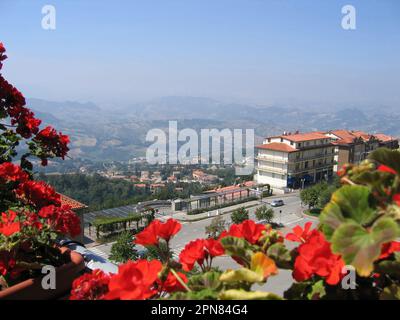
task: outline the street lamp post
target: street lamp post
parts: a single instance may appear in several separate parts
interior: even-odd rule
[[[305,179],[306,178],[301,178],[301,182],[302,186],[301,189],[304,189]]]

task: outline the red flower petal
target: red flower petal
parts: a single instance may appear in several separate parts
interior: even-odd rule
[[[387,172],[395,175],[398,173],[395,170],[385,165],[379,165],[377,169],[378,171]]]

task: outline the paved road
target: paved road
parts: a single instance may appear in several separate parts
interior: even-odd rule
[[[195,222],[188,222],[182,223],[182,229],[171,242],[172,249],[176,252],[178,252],[190,241],[199,238],[206,238],[205,227],[209,225],[212,219],[206,219]],[[284,199],[285,205],[281,207],[273,208],[275,212],[275,222],[283,223],[286,226],[303,220],[301,213],[301,207],[298,195],[291,196],[286,196]],[[257,206],[248,209],[250,218],[256,221],[255,212],[256,208],[267,203],[266,198],[263,203]],[[231,223],[230,214],[227,214],[222,216],[227,223]],[[215,216],[216,212],[213,212],[212,215]],[[269,198],[268,202],[273,199]]]

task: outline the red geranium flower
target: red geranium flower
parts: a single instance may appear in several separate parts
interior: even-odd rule
[[[20,231],[21,227],[21,225],[19,221],[15,221],[17,214],[16,212],[9,210],[8,213],[3,212],[1,215],[0,224],[0,234],[2,234],[7,237],[8,237]]]
[[[158,243],[157,230],[156,232],[157,226],[160,223],[159,220],[153,220],[146,228],[135,236],[135,238],[134,243],[139,244],[144,246],[151,245],[157,245]]]
[[[53,229],[62,234],[68,235],[68,234],[74,237],[80,234],[81,230],[80,225],[80,220],[78,216],[72,211],[70,205],[64,205],[60,207],[52,205],[41,208],[37,215],[42,218],[47,219],[47,223],[52,226]]]
[[[106,293],[108,293],[108,285],[110,280],[110,276],[99,269],[95,269],[90,273],[86,273],[73,281],[71,293],[70,300],[99,300],[103,299]]]
[[[222,238],[228,236],[243,238],[252,244],[256,244],[262,235],[263,231],[267,230],[266,229],[266,226],[262,224],[256,224],[254,221],[250,220],[246,220],[240,224],[235,224],[230,227],[229,231],[225,231],[221,234],[220,238]]]
[[[159,280],[159,290],[161,291],[165,291],[169,293],[180,291],[184,291],[185,289],[182,285],[172,273],[170,272],[164,282],[161,282],[161,280]],[[181,278],[184,283],[188,282],[186,275],[180,272],[177,272],[178,276]]]
[[[209,239],[199,239],[189,242],[181,252],[179,256],[180,263],[182,264],[183,270],[188,271],[192,270],[196,262],[203,268],[204,268],[203,264],[205,260],[211,265],[211,262],[214,257],[219,256],[224,254],[224,249],[220,242],[217,240],[211,238]]]
[[[39,216],[43,218],[51,218],[55,216],[56,214],[56,207],[53,205],[49,205],[51,206],[42,207],[38,213]]]
[[[224,249],[220,242],[219,241],[212,238],[211,238],[204,240],[204,245],[208,252],[211,257],[213,257],[220,256],[224,254]]]
[[[63,135],[61,132],[59,133],[53,128],[50,126],[48,126],[36,134],[36,136],[32,139],[36,142],[40,143],[45,152],[54,156],[61,157],[63,160],[69,150],[68,145],[70,141],[69,137],[67,135]]]
[[[8,274],[12,275],[14,274],[15,276],[16,272],[14,269],[16,265],[16,261],[15,260],[12,256],[11,252],[3,250],[1,251],[0,252],[0,276],[4,276]]]
[[[162,265],[160,261],[156,260],[149,261],[145,260],[139,260],[134,262],[130,261],[118,267],[118,274],[112,276],[109,283],[109,292],[105,295],[105,299],[112,300],[143,300],[151,297],[157,293],[157,291],[154,287],[154,284],[158,277],[158,273],[162,270]]]
[[[28,174],[24,171],[23,171],[21,167],[10,162],[6,162],[1,164],[0,165],[0,179],[5,183],[12,181],[15,182],[17,181],[21,183],[27,181],[29,178]]]
[[[168,242],[171,238],[173,236],[181,229],[181,224],[177,221],[173,219],[169,219],[164,223],[158,220],[153,220],[143,231],[136,235],[135,243],[140,244],[144,246],[149,245],[157,245],[160,237],[161,238]]]
[[[385,165],[379,165],[377,169],[378,171],[387,172],[395,175],[398,173],[395,170]]]
[[[56,193],[54,189],[42,181],[36,181],[30,180],[21,184],[16,191],[17,195],[19,196],[29,203],[39,208],[50,205],[55,205],[59,206],[61,203],[60,199],[60,195]]]
[[[189,271],[193,269],[194,265],[196,262],[200,265],[202,265],[205,257],[206,253],[204,249],[204,240],[202,239],[199,239],[189,242],[181,252],[179,256],[180,263],[181,263],[184,271]]]
[[[30,212],[29,211],[24,213],[26,218],[24,222],[23,221],[23,225],[28,227],[32,227],[36,229],[40,230],[43,228],[43,224],[39,219],[38,213]]]
[[[400,206],[400,193],[396,194],[395,194],[392,199],[393,199],[394,202],[399,206]]]
[[[169,219],[164,223],[159,223],[157,226],[157,232],[158,236],[162,238],[168,242],[170,239],[172,237],[177,233],[179,232],[181,228],[181,224],[177,221],[173,219]]]
[[[326,240],[323,234],[317,230],[313,230],[311,234],[306,241],[299,246],[297,250],[298,254],[295,261],[294,267],[293,276],[296,281],[302,281],[310,279],[314,274],[325,278],[326,282],[331,285],[336,285],[343,276],[341,272],[343,267],[345,264],[341,257],[332,253],[330,245]]]
[[[54,229],[62,234],[67,235],[71,235],[73,238],[81,233],[81,229],[80,225],[81,223],[79,217],[72,211],[70,206],[64,205],[60,207],[56,207],[56,213],[53,219],[54,223]]]
[[[302,227],[297,225],[297,226],[292,229],[293,231],[293,233],[289,233],[286,235],[286,239],[290,241],[298,242],[302,243],[306,242],[311,235],[313,233],[310,231],[311,225],[312,227],[312,222],[307,222],[304,227],[304,231]]]
[[[391,241],[393,242],[386,243],[382,245],[381,255],[380,255],[379,259],[384,259],[390,256],[392,253],[400,251],[400,242],[396,241]]]

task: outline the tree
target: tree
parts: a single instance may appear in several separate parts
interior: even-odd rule
[[[234,210],[231,216],[231,219],[234,224],[239,224],[243,222],[244,221],[249,219],[249,212],[243,207],[237,208],[239,209]]]
[[[307,205],[310,209],[316,207],[318,203],[318,200],[322,191],[326,189],[329,186],[325,183],[318,183],[301,191],[300,196],[302,202]]]
[[[110,259],[116,262],[120,263],[124,263],[129,260],[133,261],[137,259],[138,255],[137,251],[133,242],[133,236],[131,232],[127,231],[122,233],[121,233],[116,242],[112,246],[111,250]]]
[[[332,184],[328,184],[325,182],[321,182],[305,189],[301,191],[300,196],[301,199],[304,204],[308,205],[309,208],[323,208],[330,200],[332,193],[340,187],[338,180],[333,180]]]
[[[208,238],[212,238],[217,239],[220,235],[226,228],[226,223],[222,216],[218,216],[214,218],[211,221],[210,225],[209,225],[205,227],[205,231],[207,235]]]
[[[324,190],[322,190],[318,197],[317,206],[320,208],[324,208],[327,203],[329,203],[330,200],[332,195],[337,189],[338,188],[334,185],[332,185],[330,186]]]
[[[264,220],[269,224],[271,223],[274,217],[274,210],[271,208],[269,208],[265,205],[262,206],[257,208],[255,212],[256,218],[259,220]]]

